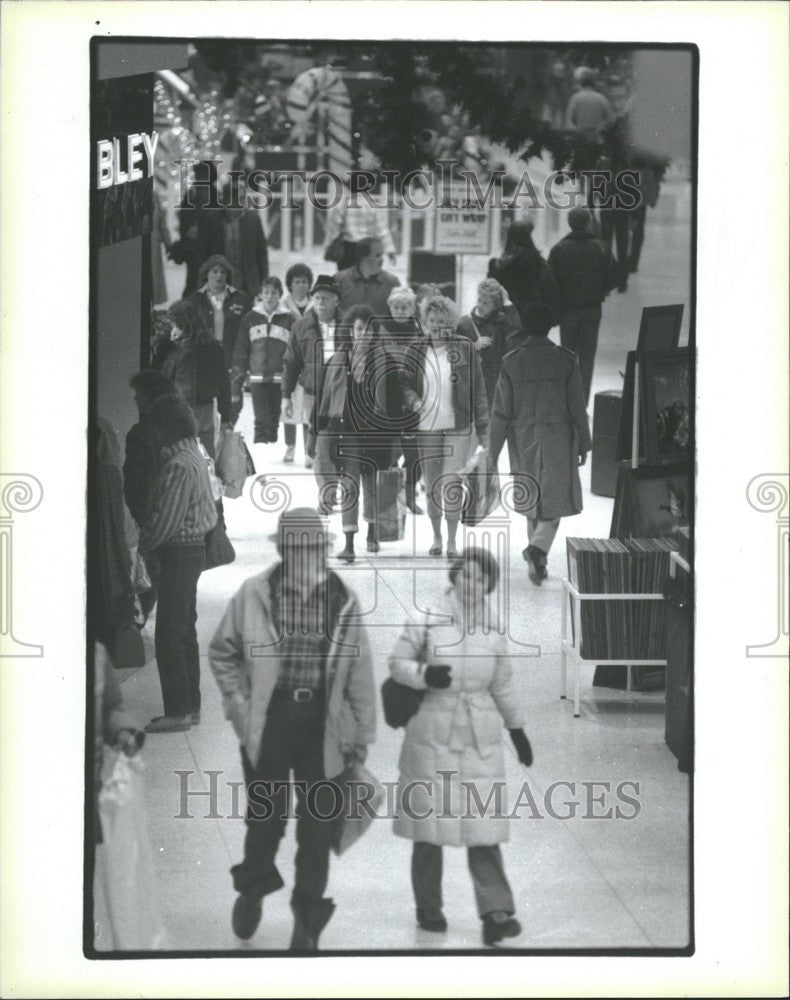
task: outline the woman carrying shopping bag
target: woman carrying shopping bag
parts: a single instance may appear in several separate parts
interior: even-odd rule
[[[411,870],[418,926],[439,934],[447,930],[442,894],[442,847],[465,847],[486,946],[520,934],[512,892],[504,870],[500,844],[509,838],[508,821],[503,785],[505,775],[503,741],[506,727],[521,763],[530,767],[533,753],[523,729],[525,718],[507,652],[507,639],[492,626],[489,598],[497,585],[499,570],[496,559],[485,549],[469,548],[450,566],[450,587],[429,607],[425,623],[406,625],[388,661],[392,678],[397,683],[425,693],[418,709],[407,724],[399,764],[399,788],[394,833],[414,841]],[[425,624],[432,619],[450,624]]]

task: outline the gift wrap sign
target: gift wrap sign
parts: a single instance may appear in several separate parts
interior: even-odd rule
[[[490,212],[487,207],[464,207],[464,197],[451,199],[455,202],[456,207],[437,205],[434,231],[435,235],[435,252],[440,253],[469,254],[489,255],[490,251]]]

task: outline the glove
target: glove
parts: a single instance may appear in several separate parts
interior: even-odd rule
[[[368,748],[364,745],[355,745],[349,753],[345,757],[346,766],[350,766],[354,764],[364,764],[368,753]]]
[[[533,755],[530,743],[523,729],[510,729],[509,733],[520,763],[527,767],[531,766],[533,762]]]
[[[451,681],[450,673],[452,669],[450,665],[430,665],[425,668],[424,674],[426,685],[436,689],[445,689],[450,687]]]

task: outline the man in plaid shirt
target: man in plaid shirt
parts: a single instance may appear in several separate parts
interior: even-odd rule
[[[262,917],[262,899],[285,884],[274,862],[289,812],[288,789],[292,770],[298,794],[295,875],[291,904],[295,919],[291,950],[316,951],[320,934],[335,909],[333,901],[322,896],[328,883],[330,847],[338,832],[337,789],[328,779],[336,779],[351,762],[362,763],[375,734],[375,690],[369,641],[359,622],[362,613],[355,593],[327,565],[327,534],[324,520],[311,508],[298,508],[282,513],[275,538],[282,561],[246,581],[230,603],[210,645],[209,662],[223,696],[224,709],[239,737],[248,801],[244,860],[231,869],[237,896],[231,922],[237,937],[246,940],[254,934]]]
[[[196,421],[187,403],[180,396],[164,395],[154,402],[149,411],[150,423],[161,449],[161,465],[150,491],[146,520],[140,532],[139,546],[150,566],[158,566],[157,583],[159,595],[155,634],[156,657],[163,697],[164,715],[153,719],[146,728],[147,733],[184,731],[200,721],[199,654],[196,630],[196,597],[197,583],[205,561],[205,535],[217,523],[217,513],[209,482],[207,465],[198,448]]]

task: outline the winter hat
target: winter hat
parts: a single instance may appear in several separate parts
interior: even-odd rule
[[[334,277],[330,275],[318,275],[318,276],[314,285],[310,292],[311,296],[320,291],[328,291],[333,293],[339,297],[339,292]]]

